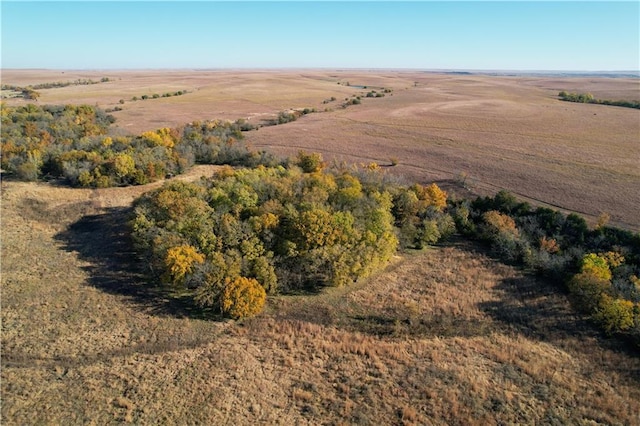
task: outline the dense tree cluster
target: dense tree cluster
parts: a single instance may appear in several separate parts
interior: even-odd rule
[[[379,179],[362,179],[345,169],[325,170],[319,155],[300,153],[294,165],[234,170],[226,167],[210,179],[195,183],[171,182],[161,188],[146,194],[135,203],[132,227],[136,243],[156,276],[172,287],[191,294],[195,302],[235,317],[251,315],[254,301],[261,306],[264,302],[256,283],[267,293],[312,290],[324,285],[337,286],[346,285],[379,269],[389,261],[398,248],[395,224],[414,226],[410,237],[408,228],[401,231],[412,246],[426,241],[432,243],[451,230],[452,219],[444,226],[446,194],[435,186],[394,187],[382,184]],[[393,199],[406,200],[402,209],[395,209]]]
[[[32,104],[16,107],[10,107],[3,104],[1,108],[2,130],[2,156],[0,165],[5,172],[16,174],[20,179],[35,180],[45,177],[52,178],[65,178],[71,185],[87,187],[104,187],[148,183],[171,174],[180,174],[195,163],[244,165],[271,164],[277,162],[276,158],[263,152],[251,152],[241,144],[242,132],[248,125],[243,119],[233,122],[212,121],[194,122],[175,129],[164,128],[143,133],[137,136],[109,136],[109,127],[115,119],[98,108],[91,106],[37,106]]]
[[[566,214],[547,208],[532,208],[526,203],[518,202],[512,195],[501,191],[494,197],[479,198],[472,202],[459,202],[451,208],[459,230],[471,236],[475,236],[488,242],[496,254],[509,262],[522,264],[534,271],[559,283],[564,283],[578,309],[591,314],[607,333],[621,333],[631,337],[640,345],[640,258],[640,234],[600,225],[591,230],[583,218],[575,214]]]
[[[597,99],[590,93],[569,93],[565,91],[561,91],[558,95],[562,101],[567,101],[581,103],[587,103],[607,105],[625,107],[631,108],[640,109],[640,101],[615,100]]]
[[[21,97],[27,100],[36,100],[40,97],[40,93],[36,90],[67,87],[73,85],[86,85],[97,84],[112,81],[107,77],[103,77],[100,81],[96,81],[89,79],[78,79],[74,81],[41,83],[33,85],[25,86],[25,87],[13,85],[3,84],[1,88],[3,90],[17,92],[8,96],[3,95],[3,97]]]

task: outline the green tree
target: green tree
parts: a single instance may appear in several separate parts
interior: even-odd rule
[[[308,154],[303,151],[299,151],[297,158],[296,164],[306,173],[311,173],[318,172],[324,168],[325,164],[323,161],[322,155],[318,153],[314,153]]]

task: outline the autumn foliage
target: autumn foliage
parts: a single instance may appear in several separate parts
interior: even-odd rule
[[[279,160],[264,152],[252,152],[241,144],[242,132],[247,126],[243,119],[234,122],[213,120],[193,122],[177,128],[163,128],[153,131],[147,131],[137,136],[112,136],[110,126],[116,119],[99,108],[87,105],[76,106],[32,105],[13,107],[2,104],[1,109],[2,156],[0,166],[5,172],[12,173],[24,180],[55,179],[62,178],[72,186],[91,187],[104,187],[145,184],[172,175],[180,174],[196,163],[245,165],[276,164]]]
[[[572,302],[576,309],[587,314],[608,334],[621,334],[630,337],[640,345],[640,279],[640,234],[596,224],[591,230],[585,220],[576,214],[565,215],[557,211],[541,207],[534,209],[505,192],[500,192],[494,197],[478,198],[472,202],[460,202],[451,208],[460,231],[488,242],[495,254],[508,261],[521,264],[531,271],[560,284],[565,284]]]
[[[229,281],[224,288],[221,300],[221,311],[233,319],[238,319],[253,316],[262,311],[266,298],[266,293],[263,287],[253,278],[238,277],[232,281]]]
[[[131,225],[136,243],[152,271],[166,282],[192,295],[194,302],[233,317],[243,317],[255,314],[265,301],[256,293],[256,284],[267,294],[315,290],[323,286],[344,286],[369,275],[387,264],[399,247],[397,223],[415,223],[413,240],[434,243],[453,228],[453,222],[443,210],[446,199],[437,186],[420,187],[420,198],[415,191],[419,187],[406,187],[380,183],[380,179],[362,179],[349,170],[340,168],[324,169],[320,156],[302,153],[298,157],[297,165],[246,169],[223,169],[213,177],[196,183],[172,182],[146,194],[136,201]],[[407,198],[415,200],[415,209],[402,210],[401,217],[395,215],[393,200]],[[430,239],[424,239],[424,229],[429,229]],[[434,229],[425,227],[425,223],[432,224]]]

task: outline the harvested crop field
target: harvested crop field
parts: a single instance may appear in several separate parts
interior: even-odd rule
[[[640,229],[637,207],[640,201],[640,110],[626,108],[564,102],[557,99],[558,91],[590,92],[602,99],[640,99],[640,80],[632,78],[586,77],[467,75],[402,71],[320,71],[316,70],[258,71],[93,71],[3,70],[3,84],[26,85],[46,82],[109,78],[109,82],[40,90],[40,103],[87,103],[109,109],[117,107],[123,110],[113,112],[120,132],[135,133],[167,126],[176,126],[195,120],[244,118],[255,124],[263,124],[283,110],[313,108],[318,111],[293,122],[245,133],[247,143],[255,149],[266,149],[282,155],[292,155],[301,150],[322,152],[324,159],[360,163],[397,164],[388,171],[421,182],[435,181],[453,191],[487,194],[506,189],[533,203],[581,213],[591,222],[602,213],[610,214],[612,224],[636,230]],[[160,95],[176,91],[187,91],[180,96],[132,101],[133,97]],[[341,104],[355,96],[362,96],[362,103],[343,108]],[[390,90],[384,97],[366,98],[366,92]],[[24,103],[22,99],[7,99],[10,104]]]
[[[2,187],[2,424],[347,424],[637,424],[640,420],[640,357],[619,348],[619,342],[601,337],[584,318],[572,312],[565,297],[552,285],[527,276],[486,256],[478,247],[460,242],[398,257],[385,272],[351,287],[329,289],[317,295],[270,297],[266,312],[243,322],[201,320],[178,302],[170,302],[143,280],[126,236],[125,222],[130,201],[151,186],[86,190],[44,184],[4,181]],[[213,167],[198,167],[180,180],[212,174]]]

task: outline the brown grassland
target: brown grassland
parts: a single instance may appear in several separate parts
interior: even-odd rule
[[[207,320],[146,282],[127,237],[126,220],[131,200],[161,183],[139,187],[77,190],[54,184],[3,180],[1,188],[1,379],[3,424],[392,424],[640,424],[640,356],[598,333],[585,317],[575,313],[555,284],[538,280],[488,257],[479,246],[460,241],[400,256],[380,274],[347,288],[330,288],[316,295],[270,296],[264,313],[243,322]],[[106,109],[121,105],[116,124],[131,133],[203,119],[246,117],[257,123],[289,108],[327,108],[293,122],[246,133],[246,141],[254,147],[291,155],[300,149],[322,152],[326,159],[398,165],[387,170],[415,180],[467,187],[478,194],[506,188],[528,200],[594,216],[607,210],[614,222],[638,230],[640,111],[615,107],[567,103],[556,100],[558,90],[581,91],[581,81],[599,98],[640,98],[638,80],[468,76],[406,72],[325,71],[239,72],[71,72],[2,70],[3,83],[20,85],[108,76],[113,82],[43,90],[39,103],[94,103]],[[343,99],[383,87],[393,89],[392,93],[342,109]],[[130,97],[186,89],[187,95],[133,102]],[[214,166],[198,166],[177,179],[195,179],[212,173]]]
[[[3,84],[24,85],[55,81],[110,78],[107,83],[40,90],[40,103],[86,103],[107,108],[122,107],[114,115],[122,131],[138,134],[143,131],[180,125],[194,120],[247,118],[256,125],[288,108],[315,108],[323,113],[311,114],[284,126],[267,127],[246,134],[246,140],[254,149],[265,149],[283,155],[291,155],[302,149],[321,153],[329,160],[386,165],[397,162],[394,172],[420,182],[436,182],[452,190],[451,183],[462,182],[475,193],[490,195],[503,188],[533,203],[578,212],[591,221],[605,211],[610,215],[612,224],[638,230],[640,223],[637,207],[640,203],[640,112],[635,109],[558,101],[558,91],[590,92],[600,99],[640,100],[640,79],[621,78],[458,75],[417,72],[365,71],[100,71],[84,72],[33,70],[3,70]],[[362,104],[342,109],[344,99],[384,87],[394,90],[383,98],[363,98]],[[187,95],[131,102],[133,96],[160,94],[187,89]],[[26,101],[8,100],[9,105]],[[337,101],[323,103],[333,96]]]

